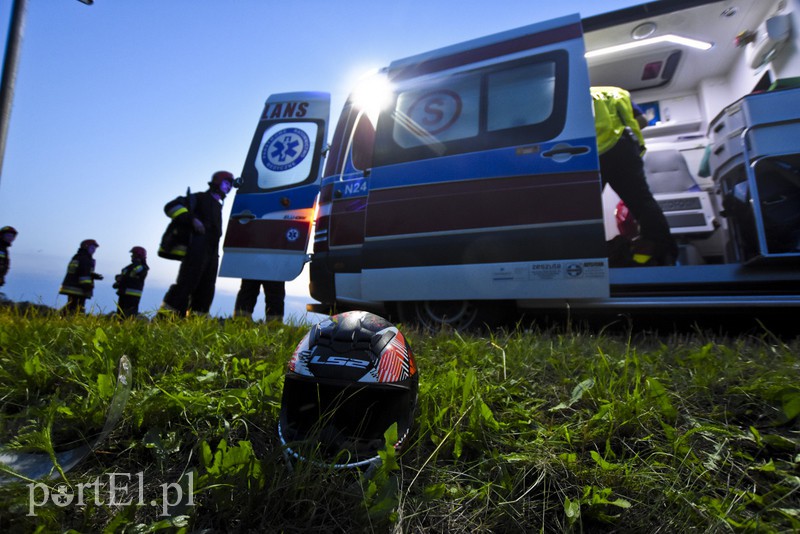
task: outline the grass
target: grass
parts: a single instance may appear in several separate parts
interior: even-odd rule
[[[414,351],[421,378],[415,430],[410,445],[401,452],[382,450],[383,465],[370,477],[284,461],[276,431],[285,363],[308,327],[196,318],[178,322],[119,321],[93,316],[67,319],[42,312],[0,309],[0,441],[6,448],[47,453],[69,449],[99,433],[111,398],[120,356],[127,355],[133,364],[132,391],[122,418],[105,443],[64,476],[47,481],[51,492],[74,490],[115,473],[129,474],[128,483],[143,481],[126,504],[100,502],[87,496],[83,505],[60,506],[51,500],[30,511],[32,482],[20,480],[0,486],[0,531],[5,532],[637,532],[792,532],[800,529],[800,373],[797,339],[777,339],[767,332],[732,339],[703,332],[623,335],[571,328],[499,331],[483,336],[441,332],[433,336],[401,326]],[[108,486],[95,488],[95,495],[107,495]]]

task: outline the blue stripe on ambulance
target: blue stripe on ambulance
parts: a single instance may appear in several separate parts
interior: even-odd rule
[[[370,189],[419,185],[430,183],[452,182],[485,178],[489,176],[510,176],[531,174],[533,172],[538,175],[561,173],[596,172],[597,166],[596,144],[593,138],[571,140],[570,145],[583,152],[565,161],[558,161],[552,157],[543,157],[547,152],[563,142],[561,141],[543,143],[530,146],[533,153],[520,154],[517,146],[500,148],[488,151],[455,155],[387,166],[382,168],[380,175],[376,175],[371,178]],[[452,158],[458,158],[458,173],[453,173]],[[425,168],[425,173],[409,172],[410,169]]]

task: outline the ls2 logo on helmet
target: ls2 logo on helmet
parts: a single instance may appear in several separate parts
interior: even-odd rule
[[[316,355],[311,359],[310,363],[313,364],[327,365],[351,367],[365,369],[370,365],[369,361],[336,356],[330,356],[328,357]]]
[[[263,163],[267,169],[278,172],[292,169],[303,161],[309,152],[310,142],[308,135],[302,130],[297,128],[286,128],[271,136],[264,145],[262,150],[261,157]]]

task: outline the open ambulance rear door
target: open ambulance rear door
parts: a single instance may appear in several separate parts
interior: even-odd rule
[[[271,95],[268,99],[258,124],[242,171],[241,182],[236,193],[226,231],[219,275],[225,277],[265,280],[291,281],[300,274],[307,259],[307,248],[312,227],[314,206],[319,190],[321,160],[326,139],[330,108],[330,94],[317,92],[296,92]]]

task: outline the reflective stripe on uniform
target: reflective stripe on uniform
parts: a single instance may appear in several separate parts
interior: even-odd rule
[[[60,291],[59,289],[59,294],[71,295],[80,296],[82,297],[86,295],[85,291],[81,288],[70,286],[61,286]]]
[[[185,213],[188,213],[188,209],[182,205],[178,205],[173,208],[168,212],[168,216],[173,219]]]
[[[177,246],[167,250],[163,249],[165,248],[160,247],[158,252],[169,254],[173,256],[185,256],[187,251],[187,246]]]

